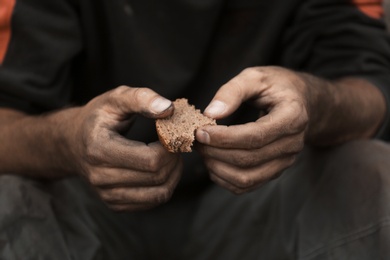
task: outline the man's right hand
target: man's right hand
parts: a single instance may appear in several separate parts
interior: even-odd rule
[[[0,149],[0,155],[4,155],[4,160],[0,159],[4,163],[0,168],[0,172],[10,172],[34,177],[55,178],[77,173],[85,177],[90,184],[94,187],[100,197],[110,208],[120,211],[133,211],[151,208],[169,200],[181,176],[182,164],[180,157],[176,154],[169,153],[159,142],[147,144],[125,138],[119,133],[129,127],[134,113],[151,118],[161,118],[169,116],[173,111],[172,103],[148,88],[134,88],[122,86],[96,97],[84,106],[65,109],[44,116],[30,116],[19,114],[14,111],[0,110],[0,132],[4,138],[4,147]]]
[[[74,129],[71,131],[73,139],[71,145],[73,154],[78,170],[96,190],[103,201],[111,208],[115,210],[137,210],[150,208],[163,203],[169,200],[180,178],[182,165],[181,161],[178,155],[167,152],[159,142],[147,144],[127,139],[118,133],[129,125],[133,114],[139,114],[152,118],[162,118],[170,115],[173,110],[172,103],[148,88],[133,88],[121,86],[92,100],[80,110],[73,125]]]

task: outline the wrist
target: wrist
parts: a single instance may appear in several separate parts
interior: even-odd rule
[[[332,89],[331,82],[325,80],[309,74],[305,73],[299,73],[302,79],[303,83],[303,89],[307,102],[307,108],[308,116],[309,120],[308,125],[306,132],[306,143],[318,143],[319,138],[326,130],[328,126],[332,120],[332,109],[339,107],[340,100],[337,94]]]
[[[373,137],[383,122],[386,109],[385,101],[381,92],[374,86],[363,79],[353,78],[344,78],[333,81],[323,79],[307,74],[301,73],[302,78],[304,79],[308,102],[309,123],[306,135],[306,142],[313,145],[326,146],[339,144],[348,141],[356,139],[365,139]]]
[[[48,115],[46,120],[52,132],[51,138],[50,142],[55,149],[51,152],[57,156],[53,161],[53,167],[57,168],[57,171],[63,175],[67,176],[76,174],[80,172],[81,165],[77,163],[80,159],[77,139],[79,126],[78,119],[77,119],[80,112],[80,107],[72,107]]]

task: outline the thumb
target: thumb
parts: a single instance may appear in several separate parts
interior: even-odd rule
[[[251,98],[259,95],[259,81],[255,78],[258,73],[250,68],[243,71],[238,75],[225,84],[218,90],[213,99],[210,103],[205,109],[204,114],[212,118],[216,119],[220,119],[226,117],[230,115],[239,108],[242,103]]]
[[[108,97],[108,101],[111,106],[120,113],[124,115],[135,113],[141,114],[147,117],[154,118],[163,118],[168,116],[172,114],[173,110],[173,106],[171,101],[161,96],[152,90],[148,88],[135,88],[124,86],[120,86],[112,91]]]

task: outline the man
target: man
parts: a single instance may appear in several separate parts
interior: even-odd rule
[[[0,181],[0,219],[1,259],[354,259],[379,259],[388,257],[390,184],[388,159],[390,148],[386,143],[367,139],[376,137],[387,140],[389,136],[388,106],[390,89],[390,44],[381,19],[380,2],[329,0],[249,1],[144,1],[3,0],[2,5],[0,92],[0,172],[4,173]],[[196,152],[184,155],[168,153],[156,139],[154,119],[168,117],[174,111],[170,100],[184,96],[208,115],[218,120],[219,125],[204,127],[196,132]]]

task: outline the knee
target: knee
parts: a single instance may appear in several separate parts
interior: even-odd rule
[[[358,222],[362,225],[377,220],[390,218],[390,145],[379,141],[356,141],[320,153],[313,157],[315,159],[317,167],[314,174],[318,173],[320,177],[308,197],[308,201],[306,202],[302,213],[312,217],[314,216],[323,222],[335,221],[335,215],[337,215],[338,221],[345,228],[354,222]]]
[[[355,221],[362,225],[375,220],[390,218],[390,145],[386,143],[378,141],[366,141],[351,142],[325,151],[313,152],[311,158],[314,162],[310,170],[310,175],[318,175],[316,183],[311,190],[301,213],[310,217],[314,217],[321,222],[335,221],[335,215],[344,228]]]
[[[381,141],[373,140],[364,140],[351,142],[330,150],[328,155],[324,161],[323,174],[324,182],[330,182],[332,189],[340,188],[341,189],[348,189],[352,193],[358,193],[357,196],[361,196],[375,194],[379,196],[381,192],[389,193],[390,189],[390,145]],[[373,200],[375,197],[370,196]]]
[[[387,231],[379,232],[381,230],[388,230],[390,215],[390,145],[379,141],[356,141],[324,151],[318,152],[312,157],[315,161],[318,168],[314,171],[320,174],[318,181],[311,191],[306,202],[303,207],[298,218],[300,232],[299,246],[302,253],[312,252],[314,254],[328,252],[334,252],[341,244],[352,245],[352,241],[361,241],[370,234],[378,240],[388,240],[390,235]],[[378,243],[377,251],[381,249]],[[317,248],[316,252],[313,248]]]

